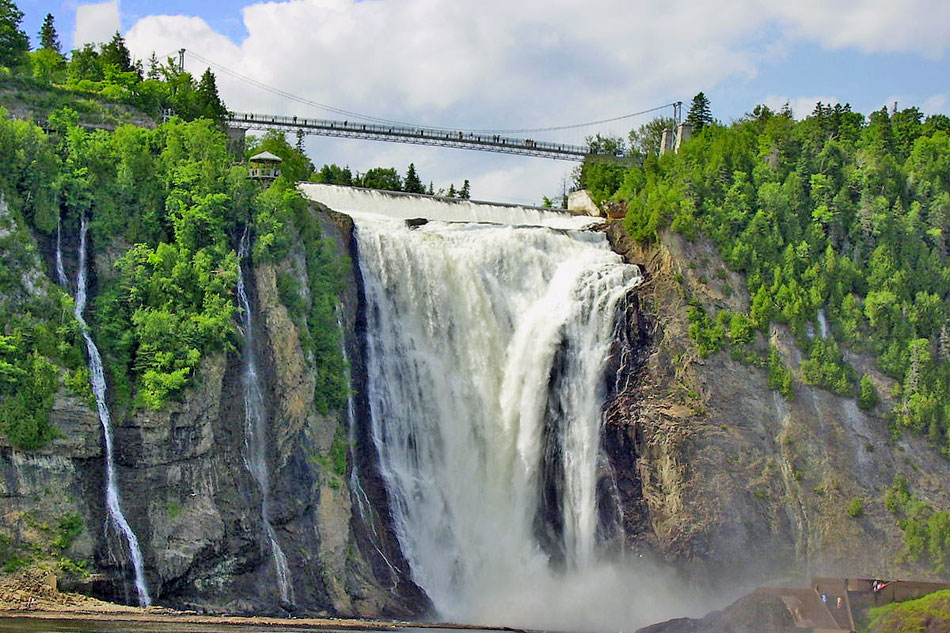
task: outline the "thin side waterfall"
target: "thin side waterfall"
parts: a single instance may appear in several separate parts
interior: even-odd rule
[[[80,227],[80,237],[76,291],[74,299],[74,316],[79,323],[81,332],[86,344],[92,389],[94,394],[104,439],[106,467],[106,506],[109,518],[125,539],[128,545],[133,566],[135,585],[140,606],[149,606],[151,602],[144,574],[143,558],[137,537],[126,519],[122,510],[114,463],[114,453],[110,414],[108,409],[106,395],[106,385],[101,357],[91,335],[90,330],[83,316],[87,297],[87,280],[86,243],[87,227],[86,220],[82,216]],[[62,260],[61,237],[58,229],[57,236],[56,269],[59,282],[69,291]]]
[[[68,280],[65,272],[62,255],[61,240],[61,218],[57,225],[56,247],[55,256],[55,265],[58,283],[62,287],[70,294]]]
[[[372,432],[390,497],[396,533],[417,583],[426,591],[442,618],[459,621],[566,629],[599,623],[636,621],[637,600],[631,597],[634,581],[621,562],[608,560],[598,552],[598,465],[603,458],[600,443],[601,411],[608,388],[607,363],[618,313],[629,290],[641,281],[638,267],[624,264],[599,233],[535,227],[431,222],[411,230],[400,217],[369,216],[364,209],[354,215],[366,305],[368,394]]]
[[[244,333],[244,378],[245,442],[244,462],[261,492],[261,517],[274,559],[276,577],[281,601],[286,604],[294,604],[294,593],[287,559],[278,542],[271,523],[270,510],[270,490],[269,475],[266,457],[266,411],[256,361],[253,333],[253,316],[244,278],[243,263],[249,253],[249,233],[246,227],[239,244],[238,295],[242,313],[242,322]]]

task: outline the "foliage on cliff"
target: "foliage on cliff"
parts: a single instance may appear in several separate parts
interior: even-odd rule
[[[73,100],[83,95],[94,95],[107,101],[130,105],[155,117],[167,108],[186,121],[205,117],[220,122],[228,113],[218,94],[215,76],[207,69],[199,79],[181,70],[174,59],[160,60],[153,54],[146,67],[141,60],[133,60],[122,35],[116,32],[110,41],[97,45],[87,44],[66,54],[61,52],[53,16],[48,13],[41,28],[39,45],[34,51],[29,51],[29,40],[19,26],[23,14],[12,1],[6,0],[0,13],[0,78],[13,82],[18,93],[41,91],[47,100],[51,95],[50,89],[70,95]]]
[[[866,629],[870,633],[920,633],[932,631],[943,631],[950,630],[950,591],[941,591],[923,597],[919,599],[898,603],[893,603],[877,608],[872,609],[870,614],[871,620]]]
[[[623,170],[592,165],[586,168],[589,181],[629,207],[624,224],[635,239],[651,241],[667,226],[691,238],[700,233],[712,238],[730,268],[744,273],[751,301],[750,320],[764,331],[771,321],[789,325],[807,356],[800,367],[802,379],[840,394],[859,395],[858,375],[843,361],[842,347],[873,354],[881,371],[899,381],[893,395],[896,425],[923,433],[950,453],[950,209],[950,119],[940,115],[924,118],[915,107],[891,114],[884,108],[866,118],[844,106],[819,105],[807,119],[796,123],[788,110],[777,114],[762,106],[730,126],[708,125],[675,155],[649,156],[642,168]],[[870,407],[875,399],[866,380],[859,385],[863,404]]]
[[[8,120],[0,108],[0,430],[15,447],[28,450],[38,448],[57,436],[56,430],[49,424],[48,415],[62,379],[83,397],[89,392],[79,331],[72,314],[72,300],[56,286],[47,282],[38,272],[42,265],[37,246],[26,228],[28,219],[34,222],[39,218],[48,223],[52,212],[53,200],[43,181],[55,164],[55,159],[39,129],[25,122]]]
[[[50,116],[53,132],[48,136],[30,123],[0,120],[0,191],[10,208],[1,240],[3,296],[21,299],[0,302],[4,325],[0,342],[0,425],[14,444],[33,449],[55,437],[47,421],[53,398],[63,380],[85,396],[83,353],[71,312],[71,298],[41,276],[30,291],[30,275],[43,268],[29,230],[50,248],[61,223],[66,258],[74,254],[79,216],[89,217],[91,242],[96,264],[93,308],[88,315],[108,368],[113,397],[121,404],[156,409],[181,392],[196,373],[204,355],[238,346],[234,299],[238,262],[234,247],[239,226],[251,221],[260,233],[254,255],[280,256],[266,230],[268,219],[296,218],[297,229],[316,244],[309,261],[311,311],[306,337],[315,362],[321,365],[323,381],[317,388],[326,408],[339,405],[346,383],[336,332],[333,311],[342,273],[332,252],[320,246],[322,239],[300,196],[286,182],[262,192],[227,152],[226,136],[208,118],[186,123],[176,119],[154,130],[125,125],[112,132],[77,127],[75,113],[65,110]]]

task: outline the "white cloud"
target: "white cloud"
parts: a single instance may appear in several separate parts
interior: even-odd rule
[[[805,40],[829,48],[940,54],[950,46],[950,3],[910,0],[912,9],[892,0],[805,0],[796,3],[750,0],[698,3],[691,0],[588,0],[581,4],[573,0],[483,0],[476,5],[442,0],[366,1],[340,0],[297,0],[254,4],[242,10],[248,37],[238,45],[217,34],[201,18],[154,16],[140,20],[127,34],[128,45],[137,58],[176,51],[182,46],[239,73],[316,102],[400,121],[465,128],[528,128],[588,121],[636,111],[712,89],[730,78],[754,78],[761,64],[783,58],[792,45]],[[222,97],[235,110],[316,116],[336,116],[261,91],[216,70]],[[498,156],[479,156],[456,151],[437,154],[473,156],[464,160],[436,160],[436,180],[499,183]],[[518,159],[526,165],[511,194],[538,199],[539,189],[527,192],[548,174],[549,183],[540,193],[556,188],[568,164],[538,159]],[[327,159],[364,169],[391,155],[382,143],[365,150],[343,143],[340,150],[373,162],[365,166],[338,156]],[[544,140],[575,143],[596,131],[622,135],[645,120],[628,120],[606,128],[577,130]],[[797,116],[807,115],[821,97],[791,99]],[[192,58],[188,68],[198,74],[205,66]],[[415,157],[434,150],[410,149]],[[452,166],[472,172],[450,174]]]
[[[96,44],[110,41],[115,33],[120,30],[120,21],[118,0],[114,0],[106,2],[80,5],[76,7],[76,15],[74,37],[74,47],[79,48],[88,43]]]
[[[776,17],[788,25],[794,35],[814,40],[827,48],[835,49],[854,48],[866,53],[881,52],[905,52],[922,54],[937,59],[945,53],[950,42],[950,3],[940,0],[798,0],[794,2],[779,2],[769,3]]]
[[[946,92],[939,94],[933,95],[924,100],[921,106],[921,110],[926,114],[946,113],[950,104],[950,93]]]

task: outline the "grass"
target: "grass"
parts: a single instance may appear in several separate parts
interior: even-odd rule
[[[867,633],[925,633],[950,630],[950,590],[933,593],[916,600],[890,604],[872,609],[869,614],[870,621],[866,629]]]

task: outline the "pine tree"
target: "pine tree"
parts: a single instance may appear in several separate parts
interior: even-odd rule
[[[0,66],[13,67],[23,62],[30,48],[29,39],[25,32],[19,27],[24,15],[12,0],[0,0]]]
[[[462,188],[459,193],[459,198],[468,200],[470,197],[470,184],[468,179],[465,179]]]
[[[427,195],[435,195],[435,191],[433,185],[433,183],[430,179],[430,183],[426,192]]]
[[[410,193],[425,193],[425,188],[417,174],[413,163],[410,163],[405,178],[403,187],[405,192]]]
[[[61,46],[59,41],[57,32],[54,25],[54,18],[52,14],[48,13],[45,17],[41,28],[39,32],[40,42],[40,47],[60,53],[61,51]]]
[[[156,54],[153,50],[148,62],[148,71],[146,77],[149,80],[160,80],[161,76],[160,71],[160,64]]]
[[[217,90],[215,76],[208,67],[201,77],[196,91],[197,101],[197,108],[201,117],[211,119],[221,123],[227,117],[228,113],[227,109],[221,100]]]
[[[131,55],[121,34],[117,31],[114,35],[111,41],[103,46],[100,53],[100,60],[102,64],[110,64],[116,67],[119,72],[134,72],[135,68],[132,62]]]
[[[706,126],[713,122],[709,101],[702,91],[693,98],[686,120],[691,126],[694,134],[698,134]]]
[[[446,195],[450,198],[455,198],[456,196],[456,191],[454,185],[454,183],[452,183]]]

